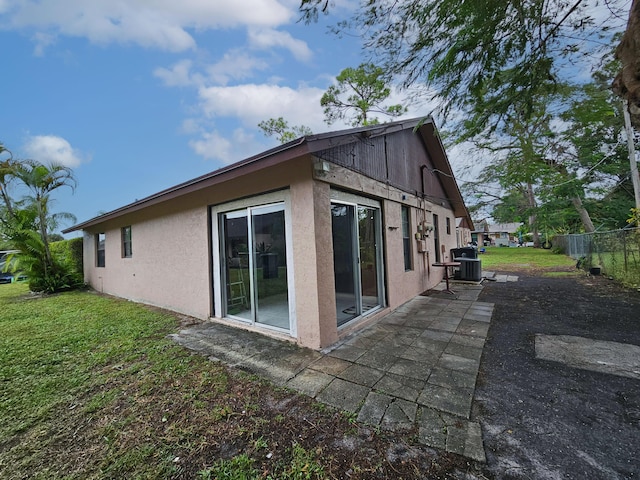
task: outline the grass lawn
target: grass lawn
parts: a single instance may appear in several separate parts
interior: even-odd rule
[[[167,340],[166,335],[180,328],[178,315],[89,292],[75,292],[42,297],[30,295],[25,284],[0,285],[0,382],[0,478],[67,479],[143,479],[188,478],[219,479],[412,478],[424,475],[435,478],[467,462],[420,446],[412,435],[397,436],[358,425],[354,418],[314,402],[308,397],[274,387],[264,381],[193,354]]]
[[[553,251],[539,248],[525,247],[486,247],[486,253],[478,255],[482,262],[482,269],[494,271],[523,271],[530,270],[556,276],[566,274],[580,273],[575,269],[576,261],[570,257],[563,254],[552,253]]]

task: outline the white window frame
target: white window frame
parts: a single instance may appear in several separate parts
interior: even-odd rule
[[[292,242],[293,236],[293,231],[291,223],[291,198],[289,190],[282,190],[221,204],[210,207],[211,217],[212,239],[213,286],[214,306],[214,317],[219,318],[224,318],[265,329],[287,333],[293,337],[297,337],[297,327],[294,267],[293,246]],[[224,317],[224,300],[221,249],[222,233],[220,227],[219,218],[221,214],[239,210],[265,206],[279,203],[284,205],[284,212],[285,220],[287,276],[289,319],[289,331],[258,323],[246,322],[237,318]]]

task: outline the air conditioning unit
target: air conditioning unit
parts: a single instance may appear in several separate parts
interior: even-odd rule
[[[453,278],[466,281],[480,281],[482,277],[481,260],[479,259],[464,257],[454,258],[454,262],[455,261],[460,263],[460,265]]]

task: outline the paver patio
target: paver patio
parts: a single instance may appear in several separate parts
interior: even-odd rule
[[[477,301],[482,285],[456,285],[456,295],[433,291],[430,295],[416,297],[367,328],[348,337],[327,351],[319,352],[299,347],[288,342],[210,322],[188,328],[171,337],[180,344],[214,359],[251,371],[276,383],[310,396],[321,402],[355,414],[359,421],[381,428],[398,430],[417,426],[420,442],[480,461],[485,460],[480,424],[469,419],[479,365],[494,305]]]

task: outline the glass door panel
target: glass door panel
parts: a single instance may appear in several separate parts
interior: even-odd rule
[[[263,324],[285,329],[289,329],[289,316],[288,293],[284,211],[282,206],[271,206],[252,209],[252,231],[254,248],[253,271],[253,280],[255,287],[256,322]]]
[[[227,213],[221,215],[223,271],[226,285],[226,315],[251,322],[288,330],[290,326],[288,291],[285,219],[284,205],[277,204],[261,207],[254,207]]]
[[[222,216],[223,236],[224,269],[226,288],[227,314],[247,320],[252,320],[251,270],[252,259],[249,254],[251,246],[248,231],[248,218],[245,211],[227,213]]]
[[[357,255],[354,247],[355,235],[354,228],[355,206],[342,204],[331,204],[332,216],[332,229],[334,260],[334,270],[337,320],[338,327],[360,315],[359,298],[356,287],[356,277]]]
[[[382,305],[382,282],[380,212],[379,208],[335,202],[331,204],[332,212],[332,226],[337,323],[338,327]]]
[[[378,214],[379,210],[373,208],[358,206],[358,225],[359,243],[361,291],[362,303],[362,314],[380,305],[379,297],[378,280],[379,271],[378,262],[377,237]]]

